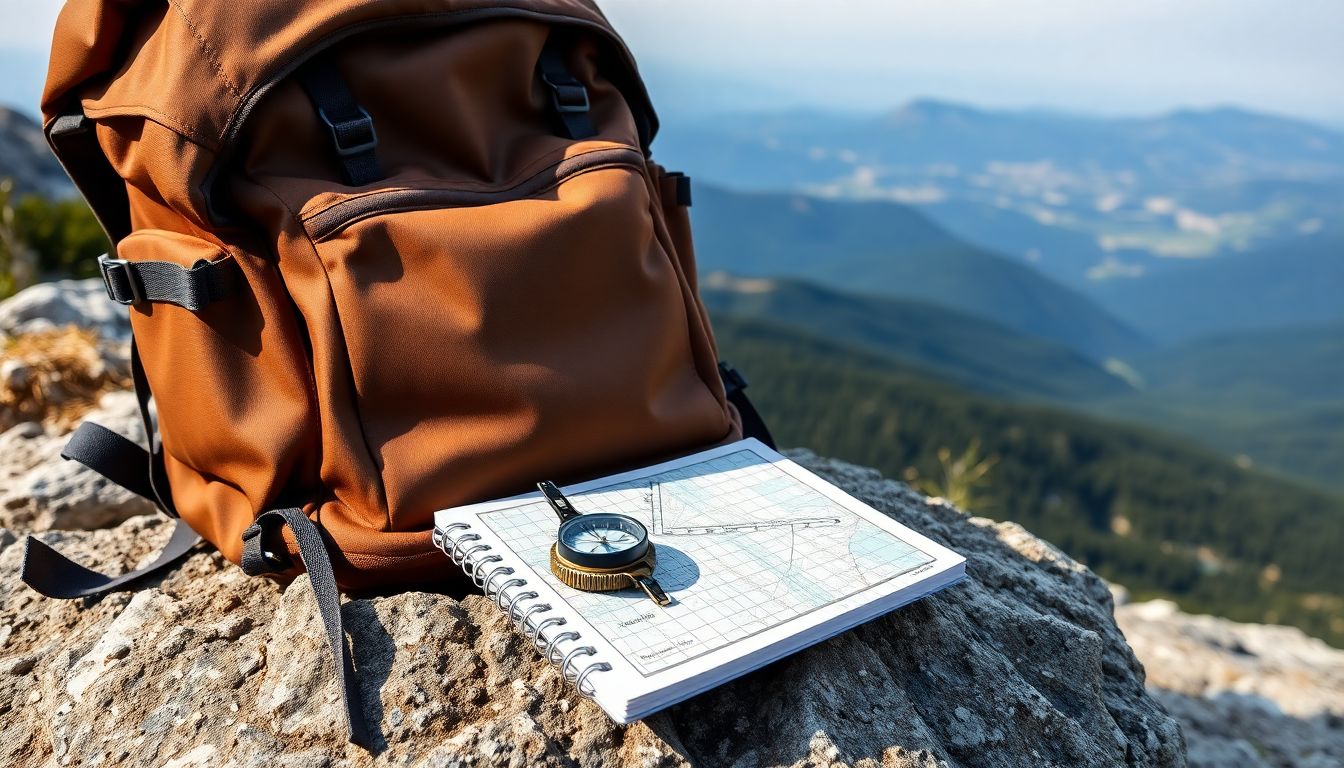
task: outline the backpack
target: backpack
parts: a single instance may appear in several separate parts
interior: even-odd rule
[[[94,423],[81,424],[62,454],[157,503],[177,523],[167,546],[148,566],[113,578],[84,568],[29,536],[22,579],[44,595],[73,599],[115,589],[175,562],[203,537],[250,574],[286,578],[309,572],[344,690],[352,740],[367,738],[340,623],[339,589],[382,589],[454,578],[430,538],[435,510],[524,491],[543,479],[576,480],[659,461],[749,434],[771,442],[735,371],[719,362],[708,317],[698,295],[689,220],[690,180],[650,160],[657,120],[630,52],[590,0],[265,0],[242,7],[220,0],[68,0],[59,16],[42,108],[49,143],[115,245],[98,263],[110,300],[128,305],[133,333],[131,371],[150,443],[148,450]]]

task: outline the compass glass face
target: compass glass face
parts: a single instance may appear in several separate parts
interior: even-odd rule
[[[575,565],[593,568],[615,568],[632,563],[643,557],[648,551],[648,532],[639,521],[623,515],[608,513],[592,513],[572,518],[561,525],[558,534],[558,549],[561,556]]]

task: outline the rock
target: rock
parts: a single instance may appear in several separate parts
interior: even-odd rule
[[[489,600],[418,592],[347,600],[343,609],[361,679],[365,713],[380,735],[372,753],[344,742],[338,695],[326,655],[323,632],[306,576],[285,588],[246,576],[212,552],[199,551],[166,576],[99,600],[61,602],[39,597],[11,577],[0,582],[1,763],[72,765],[502,765],[611,765],[1166,766],[1185,764],[1179,725],[1145,692],[1143,671],[1113,621],[1110,595],[1100,578],[1016,525],[967,517],[870,471],[800,453],[798,458],[885,512],[967,555],[970,578],[957,586],[631,726],[616,726],[543,663]],[[47,533],[42,537],[94,567],[125,568],[149,557],[170,526],[160,517],[136,517],[111,530]],[[0,536],[0,570],[17,572],[22,549],[13,533]]]
[[[104,339],[124,342],[130,339],[130,322],[126,308],[109,300],[101,280],[96,278],[80,280],[69,279],[37,284],[23,290],[0,303],[0,335],[12,336],[71,325],[97,330]]]
[[[114,525],[134,516],[154,513],[153,504],[108,481],[79,463],[62,459],[60,453],[69,437],[63,430],[26,421],[0,434],[0,526],[17,530],[90,529]],[[84,416],[144,445],[144,433],[136,400],[132,392],[116,391],[103,394],[96,409]]]
[[[0,179],[12,179],[14,183],[14,199],[34,193],[60,199],[74,193],[70,180],[48,147],[40,124],[22,112],[0,106]]]
[[[1117,608],[1117,620],[1150,673],[1148,682],[1156,697],[1183,722],[1193,766],[1344,766],[1344,653],[1291,627],[1241,624],[1216,617],[1184,615],[1170,601],[1156,600]]]

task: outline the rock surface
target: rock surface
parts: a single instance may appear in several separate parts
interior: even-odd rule
[[[1184,744],[1178,724],[1145,692],[1143,671],[1112,620],[1111,594],[1097,576],[1016,525],[967,517],[867,470],[802,454],[800,460],[890,515],[967,555],[969,578],[961,584],[629,727],[614,726],[597,707],[573,692],[485,599],[416,592],[348,600],[343,609],[361,676],[365,711],[381,736],[373,753],[344,743],[337,695],[309,582],[303,577],[286,588],[247,577],[212,552],[196,553],[166,577],[100,600],[61,602],[39,597],[14,579],[23,549],[14,531],[0,532],[0,751],[0,765],[292,766],[613,765],[1163,766],[1184,764]],[[125,568],[150,555],[168,526],[158,517],[144,515],[107,530],[43,533],[43,538],[96,567]]]
[[[106,340],[129,341],[131,331],[129,317],[125,307],[108,300],[102,281],[96,278],[80,280],[71,279],[40,283],[25,289],[0,303],[0,335],[14,335],[50,329],[71,324],[96,330]]]
[[[1148,683],[1155,696],[1183,722],[1192,766],[1344,766],[1344,653],[1291,627],[1242,624],[1214,617],[1183,615],[1172,602],[1160,600],[1117,607],[1117,620],[1148,671]]]
[[[155,513],[154,505],[110,482],[76,462],[63,460],[59,455],[69,437],[69,433],[33,422],[24,422],[0,434],[0,516],[0,527],[23,531],[43,531],[51,529],[90,529],[114,525],[134,516]],[[144,445],[144,432],[136,400],[130,391],[118,391],[104,394],[97,409],[84,416]]]

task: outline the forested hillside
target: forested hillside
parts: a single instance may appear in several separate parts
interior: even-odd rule
[[[1014,260],[966,244],[910,207],[884,202],[836,202],[787,193],[739,193],[703,186],[697,189],[694,221],[700,267],[704,271],[722,270],[738,275],[801,278],[844,291],[917,300],[979,316],[1023,334],[1055,342],[1098,359],[1129,355],[1148,348],[1146,339],[1087,298]]]
[[[1139,595],[1168,595],[1188,610],[1212,612],[1239,620],[1290,623],[1344,646],[1344,557],[1344,499],[1255,472],[1196,446],[1140,428],[1110,423],[1047,408],[1009,404],[966,393],[874,353],[856,351],[779,326],[719,316],[715,320],[722,354],[749,375],[753,397],[784,446],[799,446],[876,467],[892,477],[942,482],[940,448],[960,456],[973,442],[980,445],[979,457],[993,462],[972,512],[1019,522]]]
[[[882,353],[917,366],[938,377],[977,392],[1023,398],[1083,401],[1105,396],[1119,396],[1132,392],[1132,386],[1080,353],[1059,344],[1021,334],[979,317],[925,302],[840,292],[812,283],[790,279],[736,278],[723,273],[711,273],[700,280],[701,296],[712,311],[744,318],[764,319],[790,326],[855,347]]]

